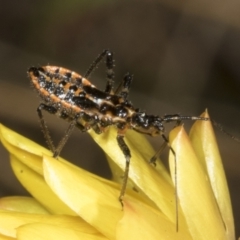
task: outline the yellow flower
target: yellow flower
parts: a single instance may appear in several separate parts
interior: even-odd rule
[[[32,239],[36,240],[63,239],[88,239],[96,240],[109,239],[123,240],[130,239],[172,239],[234,239],[234,226],[230,200],[226,181],[218,149],[210,121],[197,121],[192,127],[189,139],[182,126],[174,128],[170,134],[170,143],[176,154],[176,158],[171,152],[169,158],[171,176],[159,160],[156,167],[149,164],[148,160],[154,155],[154,151],[143,136],[133,131],[127,131],[126,142],[132,153],[129,176],[128,188],[124,197],[124,205],[123,210],[118,198],[121,187],[120,181],[125,167],[124,157],[117,144],[116,137],[116,131],[112,126],[104,134],[98,135],[90,131],[93,138],[104,150],[112,170],[115,182],[101,178],[82,169],[61,158],[57,160],[51,157],[51,152],[1,125],[0,130],[0,139],[10,154],[10,160],[12,168],[17,178],[33,197],[8,197],[0,199],[0,239]],[[176,212],[176,193],[178,198],[178,209]],[[176,180],[176,191],[173,184]],[[177,221],[179,225],[176,232]],[[208,117],[206,112],[203,117]]]

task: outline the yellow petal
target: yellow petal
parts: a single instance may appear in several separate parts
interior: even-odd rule
[[[49,212],[40,204],[34,198],[28,197],[20,197],[14,196],[12,197],[5,197],[0,199],[0,209],[4,210],[8,210],[12,211],[29,213],[44,214],[48,214]]]
[[[17,231],[17,239],[20,240],[27,240],[31,239],[38,240],[51,240],[55,239],[60,240],[64,240],[68,239],[75,240],[107,240],[107,238],[103,236],[98,236],[96,235],[83,232],[81,230],[57,226],[47,224],[43,223],[35,223],[33,224],[28,224],[18,228]]]
[[[42,161],[42,154],[45,153],[51,155],[53,154],[44,148],[22,136],[7,128],[0,124],[0,136],[1,140],[4,145],[12,154],[10,155],[11,163],[14,172],[16,176],[21,183],[46,209],[52,213],[63,214],[76,215],[73,211],[66,206],[51,190],[45,182],[43,178]],[[59,160],[63,161],[60,157]]]
[[[139,228],[141,228],[143,232],[148,230],[150,235],[154,233],[151,239],[160,239],[154,236],[179,236],[179,239],[191,239],[186,228],[176,234],[176,225],[161,213],[148,206],[144,203],[126,194],[124,202],[124,208],[122,209],[120,204],[117,199],[119,193],[119,189],[113,188],[107,184],[105,179],[103,183],[99,177],[99,179],[93,178],[90,174],[83,170],[72,168],[70,165],[66,165],[49,157],[45,156],[43,164],[44,168],[44,174],[46,181],[64,202],[89,223],[110,239],[115,239],[117,230],[118,239],[139,239],[135,238],[127,237],[128,235],[133,236],[138,236]],[[120,218],[124,215],[123,219]],[[131,228],[131,233],[129,232]]]
[[[224,223],[226,227],[226,233],[230,239],[235,239],[235,235],[233,215],[232,210],[230,196],[229,192],[226,178],[221,158],[213,129],[210,121],[197,121],[191,129],[190,134],[190,138],[192,142],[195,151],[204,168],[209,176],[210,182],[222,216]],[[209,118],[208,112],[206,112],[200,116],[204,117]]]
[[[0,240],[13,240],[17,238],[9,237],[5,235],[0,234]]]
[[[11,165],[14,172],[16,176],[21,183],[32,195],[36,199],[46,208],[49,212],[57,214],[61,214],[76,215],[73,211],[64,204],[53,192],[46,183],[44,179],[41,175],[34,171],[24,164],[17,159],[14,155],[10,155]]]
[[[57,195],[63,201],[74,211],[80,216],[110,239],[114,239],[116,226],[123,213],[118,199],[119,189],[111,187],[111,184],[106,184],[106,180],[103,182],[85,171],[57,161],[50,157],[46,156],[44,157],[43,166],[45,179],[48,184]]]
[[[0,240],[15,240],[16,238],[11,237],[0,234]]]
[[[159,168],[157,169],[153,166],[149,164],[149,161],[154,154],[154,152],[149,145],[143,136],[139,134],[132,132],[128,132],[125,141],[131,151],[131,160],[129,173],[129,177],[134,183],[136,187],[135,188],[145,194],[155,205],[159,209],[173,222],[175,222],[175,210],[174,189],[168,174],[162,164],[158,162]],[[125,170],[125,159],[123,154],[119,147],[116,139],[117,133],[116,128],[110,128],[103,134],[98,135],[91,131],[90,133],[94,139],[101,147],[114,163],[123,171]]]
[[[137,192],[137,196],[136,194],[135,197],[144,202],[148,204],[148,205],[158,209],[156,206],[156,205],[143,191],[139,191],[139,190],[136,186],[134,182],[133,182],[131,178],[129,178],[127,184],[127,188],[126,193],[127,191],[130,195],[132,193],[127,190],[130,189],[131,189]],[[123,175],[123,170],[119,168],[119,166],[111,159],[106,155],[109,165],[111,169],[112,175],[112,180],[121,185],[122,185]],[[120,190],[119,193],[120,195]]]
[[[170,134],[170,143],[176,154],[177,182],[177,186],[176,184],[180,204],[184,213],[189,229],[194,240],[219,239],[227,239],[225,234],[224,225],[209,182],[209,179],[198,160],[193,148],[187,135],[182,126],[180,126],[172,130]],[[170,152],[169,160],[172,177],[174,182],[175,177],[175,173],[174,169],[175,165],[175,159],[172,153]],[[179,222],[179,229],[181,229],[181,222]]]
[[[80,218],[78,217],[69,216],[63,215],[52,215],[34,214],[30,214],[2,211],[0,211],[0,234],[1,234],[12,237],[16,237],[16,232],[18,227],[31,223],[40,223],[49,224],[62,227],[69,228],[98,236],[102,236],[99,232]],[[34,236],[31,238],[29,239],[34,239]]]
[[[19,161],[20,161],[36,172],[42,175],[42,165],[41,158],[43,153],[51,155],[51,152],[30,140],[22,136],[0,124],[0,138],[2,143],[9,152],[10,152],[17,157]]]
[[[168,174],[162,164],[158,162],[157,167],[151,166],[148,162],[154,152],[144,138],[140,135],[136,133],[131,133],[126,141],[132,152],[132,156],[130,171],[130,177],[139,189],[152,201],[152,205],[156,206],[168,216],[173,221],[175,221],[174,192]],[[6,148],[15,155],[18,159],[20,161],[40,175],[42,175],[41,155],[44,153],[51,155],[49,151],[3,126],[0,126],[0,131],[1,139]],[[114,156],[114,160],[121,168],[125,168],[125,159],[116,142],[116,130],[113,128],[109,128],[105,134],[98,135],[94,136],[95,139],[107,152],[112,159]],[[38,199],[46,208],[46,203]],[[35,197],[39,194],[31,192]],[[138,149],[134,150],[136,147],[140,147],[140,152]],[[137,134],[137,136],[131,137],[132,134]],[[58,161],[63,161],[60,157]],[[149,189],[149,185],[153,186]],[[42,194],[41,190],[40,197]],[[137,137],[137,140],[134,138]],[[33,192],[34,188],[32,188]]]
[[[7,142],[11,145],[26,151],[35,155],[39,155],[39,156],[43,154],[51,154],[51,152],[45,148],[28,139],[6,127],[4,125],[0,124],[0,137],[1,141],[3,140]]]
[[[42,159],[43,153],[47,155],[52,156],[52,152],[51,152],[45,148],[28,139],[9,129],[1,124],[0,125],[0,139],[3,144],[8,151],[13,155],[21,162],[29,168],[38,174],[43,176],[42,163]],[[58,159],[59,161],[68,162],[60,157]]]
[[[175,224],[168,220],[166,216],[160,212],[140,202],[133,199],[130,199],[126,196],[124,208],[124,213],[123,217],[119,223],[117,227],[117,235],[116,240],[129,239],[146,239],[156,240],[161,239],[168,240],[166,239],[173,240],[178,240],[176,239],[183,240],[192,239],[187,229],[181,229],[177,233]]]

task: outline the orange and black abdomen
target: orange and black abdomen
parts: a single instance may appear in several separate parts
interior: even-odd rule
[[[104,92],[98,89],[85,78],[78,74],[65,68],[53,66],[45,66],[43,67],[31,67],[28,71],[29,76],[33,85],[45,103],[54,107],[59,111],[63,111],[68,114],[74,117],[74,114],[82,112],[90,116],[96,116],[99,121],[117,122],[117,121],[125,119],[131,115],[132,105],[126,102],[122,97]]]

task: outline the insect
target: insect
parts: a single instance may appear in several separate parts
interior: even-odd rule
[[[152,136],[160,135],[163,139],[165,145],[169,144],[164,132],[165,128],[164,123],[174,122],[178,125],[183,120],[209,120],[208,118],[189,116],[183,116],[176,114],[163,116],[149,115],[135,107],[128,99],[129,90],[133,77],[130,73],[126,74],[118,87],[114,90],[114,64],[113,53],[108,50],[104,50],[96,59],[87,71],[84,76],[82,76],[70,70],[60,67],[53,66],[31,67],[28,71],[29,76],[34,87],[38,92],[43,101],[37,109],[37,111],[46,141],[55,158],[57,158],[68,139],[75,126],[83,132],[88,131],[91,127],[97,134],[101,134],[105,128],[114,125],[118,130],[116,139],[126,161],[122,187],[120,192],[119,199],[122,205],[127,183],[131,156],[131,152],[124,140],[125,133],[128,129],[132,129],[140,133]],[[42,113],[43,110],[56,115],[70,123],[66,133],[56,147],[53,144]],[[97,66],[105,57],[107,72],[107,82],[105,91],[102,91],[97,88],[87,79]],[[159,150],[150,161],[155,164],[157,156],[160,152]],[[175,154],[173,149],[169,146],[172,152]]]

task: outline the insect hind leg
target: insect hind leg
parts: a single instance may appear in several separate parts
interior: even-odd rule
[[[45,104],[42,103],[38,106],[37,111],[40,120],[40,124],[44,135],[44,137],[50,150],[54,153],[55,151],[55,147],[54,145],[45,121],[42,112],[42,110],[44,110],[52,114],[55,114],[57,111],[57,109],[51,106],[49,106]]]
[[[114,64],[113,53],[109,50],[104,50],[96,59],[90,66],[88,70],[87,71],[84,76],[85,78],[89,77],[92,72],[96,69],[99,63],[101,63],[105,56],[106,59],[105,64],[106,62],[107,74],[107,82],[105,90],[106,93],[111,93],[113,89],[114,85],[114,70],[113,72]]]
[[[68,140],[70,136],[73,131],[75,126],[81,130],[81,132],[85,132],[89,130],[91,128],[93,128],[94,131],[99,134],[101,133],[101,130],[98,125],[94,120],[94,118],[90,117],[86,114],[83,112],[82,112],[78,114],[73,118],[69,118],[70,122],[69,126],[66,131],[64,136],[60,141],[56,149],[55,149],[53,157],[58,157],[62,149]],[[63,114],[59,117],[64,118],[62,117],[68,118],[68,115],[65,115]],[[80,123],[79,120],[81,120],[81,119],[85,121],[85,124]]]
[[[133,75],[132,75],[129,73],[127,73],[124,77],[120,84],[119,85],[114,92],[115,95],[120,95],[124,99],[126,100],[128,96],[130,87],[131,84],[133,79]]]
[[[64,136],[62,138],[56,148],[53,154],[53,157],[56,158],[59,156],[61,151],[65,145],[70,136],[73,131],[76,124],[76,120],[75,119],[71,121],[68,128],[67,129]]]
[[[54,145],[48,129],[42,113],[42,110],[44,110],[52,114],[56,114],[58,111],[58,109],[52,106],[49,106],[43,103],[41,103],[37,109],[37,112],[40,120],[40,124],[42,128],[43,133],[46,141],[49,148],[53,153],[53,157],[56,158],[58,157],[62,149],[66,143],[69,138],[69,137],[74,129],[75,125],[80,128],[83,129],[85,128],[77,122],[77,120],[79,117],[80,116],[76,116],[76,118],[70,120],[70,124],[65,133],[64,137],[62,138],[56,148]],[[67,119],[68,117],[67,115],[62,113],[60,116],[62,118]]]

